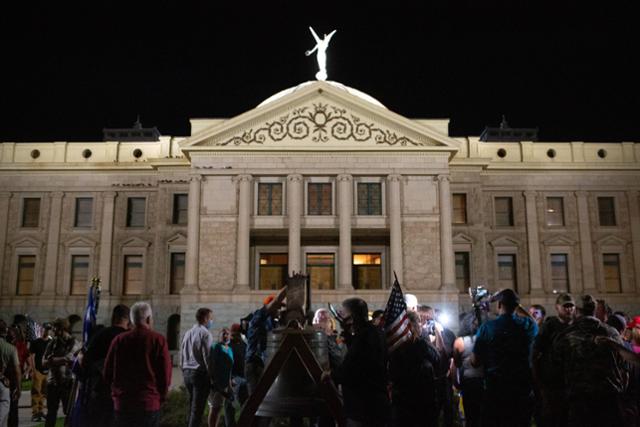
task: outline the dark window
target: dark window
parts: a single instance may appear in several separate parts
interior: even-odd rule
[[[75,212],[74,227],[91,227],[93,222],[93,198],[76,198],[75,208]]]
[[[621,282],[620,259],[619,254],[603,254],[604,279],[605,283],[605,288],[606,292],[617,293],[621,292]]]
[[[381,183],[357,183],[357,199],[358,215],[382,215],[382,206]]]
[[[179,253],[171,253],[170,278],[170,294],[179,294],[182,289],[184,285],[185,275],[185,253]]]
[[[282,189],[283,187],[281,183],[258,183],[258,215],[282,215]]]
[[[513,216],[512,197],[495,197],[495,216],[496,226],[513,226]]]
[[[146,198],[134,197],[128,198],[127,215],[127,227],[144,227],[145,223],[145,218]]]
[[[71,261],[70,289],[72,295],[86,295],[89,285],[89,255],[73,255]]]
[[[469,256],[469,252],[455,252],[455,265],[456,283],[457,287],[460,292],[466,292],[470,285],[470,273]]]
[[[38,227],[39,223],[40,209],[40,198],[24,198],[23,201],[22,226],[25,227]]]
[[[308,215],[332,215],[332,187],[331,183],[308,183]]]
[[[172,314],[168,319],[167,324],[167,344],[170,351],[179,349],[180,339],[180,315],[176,314]]]
[[[352,268],[352,282],[354,289],[382,289],[382,258],[380,253],[357,253],[352,255],[352,259],[353,263]]]
[[[547,200],[546,216],[547,226],[564,226],[564,214],[563,197],[549,197],[545,200]]]
[[[271,290],[280,289],[286,282],[288,275],[288,254],[284,253],[264,253],[260,255],[259,264],[259,289],[264,290]]]
[[[552,286],[554,291],[567,292],[570,290],[569,285],[568,262],[568,256],[565,254],[551,254],[551,272]]]
[[[307,273],[310,278],[310,284],[313,289],[335,289],[335,254],[331,253],[308,253],[306,256],[306,261]]]
[[[18,257],[18,270],[17,291],[17,295],[32,295],[34,290],[35,266],[36,260],[36,256],[32,255],[22,255]]]
[[[143,293],[144,286],[143,281],[143,257],[140,255],[126,255],[124,261],[123,288],[123,294],[128,295],[139,295]]]
[[[516,290],[517,284],[516,259],[516,255],[506,254],[498,254],[498,288],[508,288]]]
[[[453,211],[453,224],[466,224],[467,222],[466,194],[453,194],[452,202],[453,206],[452,205]]]
[[[188,221],[188,194],[174,194],[173,199],[173,216],[172,220],[173,224],[186,225]]]
[[[615,201],[613,197],[598,197],[598,204],[599,220],[600,226],[616,226],[615,205]]]

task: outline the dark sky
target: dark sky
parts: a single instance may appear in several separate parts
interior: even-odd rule
[[[0,13],[0,141],[101,140],[103,127],[130,126],[139,113],[144,125],[157,126],[164,135],[188,135],[190,117],[231,117],[250,109],[277,91],[314,78],[316,61],[303,53],[315,44],[307,28],[310,24],[319,32],[338,30],[329,47],[329,78],[373,95],[393,111],[412,118],[451,118],[451,135],[478,135],[485,125],[497,125],[504,113],[512,126],[539,127],[541,140],[640,141],[639,32],[637,11],[618,5],[586,10],[555,1],[533,7],[515,1],[493,2],[469,2],[470,6],[448,7],[450,0],[433,3],[389,1],[386,7],[354,1],[234,1],[231,7],[212,1],[188,3],[90,1],[74,7],[63,1],[35,5],[31,2]]]

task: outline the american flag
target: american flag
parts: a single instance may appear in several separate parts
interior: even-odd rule
[[[411,333],[409,327],[409,322],[407,314],[407,307],[397,277],[395,277],[390,296],[385,310],[384,317],[385,330],[388,350],[390,353],[399,347],[411,337]]]

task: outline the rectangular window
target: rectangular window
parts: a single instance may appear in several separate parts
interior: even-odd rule
[[[452,202],[453,214],[453,224],[467,224],[467,213],[466,198],[466,194],[453,194]]]
[[[40,205],[40,198],[24,198],[23,201],[22,224],[22,227],[39,227]]]
[[[465,293],[470,286],[470,273],[469,256],[469,252],[455,252],[455,265],[456,283],[458,290]]]
[[[22,255],[18,257],[18,266],[17,295],[32,295],[34,290],[35,266],[36,260],[36,256],[32,255]]]
[[[283,194],[283,187],[281,183],[258,183],[258,215],[265,215],[270,216],[283,214],[282,204]]]
[[[75,210],[74,227],[92,227],[93,211],[93,198],[75,198]]]
[[[512,197],[495,197],[495,218],[496,226],[513,226],[513,214]]]
[[[352,255],[352,259],[353,263],[352,268],[352,281],[354,289],[382,289],[382,260],[381,253],[357,253]]]
[[[184,285],[185,275],[185,253],[179,253],[171,253],[170,278],[170,294],[179,294],[182,289]]]
[[[332,215],[332,183],[308,183],[308,215]]]
[[[288,254],[284,253],[264,253],[260,255],[259,262],[259,290],[272,290],[279,289],[286,284],[286,280],[288,276]]]
[[[358,215],[382,215],[382,198],[381,183],[357,183],[357,203]]]
[[[186,225],[188,221],[188,194],[174,194],[173,199],[173,208],[172,223],[178,225]]]
[[[139,295],[143,293],[144,286],[143,281],[143,257],[140,255],[126,255],[124,262],[123,287],[123,295]]]
[[[71,258],[70,290],[72,295],[83,295],[87,294],[89,283],[89,255],[73,255]]]
[[[511,254],[498,254],[498,288],[510,288],[516,290],[517,282],[516,260],[516,256]]]
[[[335,254],[331,253],[308,253],[306,256],[306,261],[307,273],[310,278],[310,284],[313,289],[335,289]]]
[[[570,288],[569,287],[568,260],[567,254],[551,254],[551,272],[552,286],[554,291],[565,292],[569,292]]]
[[[546,221],[548,226],[565,226],[564,218],[564,214],[563,197],[548,197],[546,200]]]
[[[605,283],[605,291],[612,293],[617,293],[621,292],[621,282],[620,259],[619,254],[603,254],[604,279]]]
[[[615,205],[615,201],[613,197],[597,197],[598,202],[599,222],[600,226],[616,226]]]
[[[127,203],[128,203],[127,210],[127,227],[145,227],[145,220],[146,198],[142,197],[129,197]]]

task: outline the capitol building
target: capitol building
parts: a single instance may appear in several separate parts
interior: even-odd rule
[[[98,321],[108,322],[113,305],[147,299],[154,308],[156,329],[166,334],[175,350],[179,332],[193,324],[195,310],[202,305],[213,308],[217,327],[231,325],[259,306],[294,271],[310,276],[314,308],[359,295],[374,308],[384,308],[395,271],[404,291],[414,293],[421,302],[449,311],[453,316],[470,305],[468,287],[515,288],[525,304],[541,303],[551,310],[558,292],[590,293],[631,314],[640,313],[640,142],[602,143],[537,141],[536,129],[488,128],[479,136],[449,137],[448,120],[410,119],[395,113],[367,94],[335,82],[317,80],[279,92],[249,111],[232,118],[192,119],[190,137],[161,136],[156,128],[105,129],[103,142],[0,142],[0,318],[24,312],[40,322],[83,312],[91,277],[100,277],[103,287]]]

